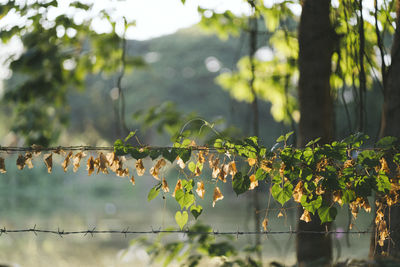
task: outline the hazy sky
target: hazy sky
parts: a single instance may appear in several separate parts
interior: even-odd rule
[[[228,9],[238,14],[248,12],[249,8],[248,4],[242,0],[187,0],[185,4],[178,0],[138,0],[114,1],[104,0],[102,1],[95,1],[95,7],[104,8],[116,8],[116,16],[123,16],[136,21],[136,27],[133,27],[127,32],[128,38],[143,40],[175,32],[177,29],[187,27],[196,23],[200,20],[197,10],[198,5],[207,8],[211,8],[219,12],[222,12]],[[108,26],[98,23],[98,30]]]

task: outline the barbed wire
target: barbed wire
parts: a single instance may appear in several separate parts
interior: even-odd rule
[[[114,151],[114,146],[89,146],[85,145],[71,146],[56,146],[48,147],[36,146],[34,145],[29,147],[5,146],[0,146],[0,152],[31,152],[66,151]],[[195,151],[203,151],[201,150],[212,151],[228,150],[230,149],[201,146],[190,146],[186,148],[180,148],[169,146],[148,146],[144,145],[142,146],[135,146],[131,148],[138,149],[156,150],[169,149],[167,150],[176,149],[189,149]],[[343,150],[362,151],[369,150],[373,150],[375,151],[386,150],[382,148],[366,147],[364,148],[343,148]],[[303,149],[305,148],[300,148],[292,147],[295,149]]]
[[[299,231],[295,230],[281,231],[217,231],[202,231],[180,230],[154,230],[154,229],[146,231],[129,230],[129,227],[125,229],[121,230],[96,230],[96,228],[85,230],[64,231],[59,229],[55,230],[41,229],[37,229],[35,224],[34,228],[24,229],[6,229],[4,226],[0,231],[0,237],[4,234],[15,233],[33,233],[36,235],[40,233],[47,234],[59,235],[61,237],[68,235],[82,235],[84,236],[91,235],[92,237],[97,234],[117,234],[124,235],[126,238],[128,234],[182,234],[187,235],[191,234],[198,235],[233,235],[237,236],[248,235],[273,235],[288,234],[292,235],[297,234],[316,234],[320,235],[322,234],[326,235],[333,234],[354,234],[358,235],[375,233],[371,230],[353,231]]]
[[[80,145],[78,146],[59,146],[47,147],[35,146],[27,147],[5,146],[0,146],[0,152],[35,152],[58,151],[114,151],[114,146],[92,146]],[[139,146],[132,148],[140,149],[157,150],[166,149],[170,150],[171,149],[187,149],[196,150],[201,151],[199,150],[216,151],[217,149],[213,147],[199,146],[192,146],[185,148],[180,148],[169,146]],[[220,148],[217,150],[222,150]]]

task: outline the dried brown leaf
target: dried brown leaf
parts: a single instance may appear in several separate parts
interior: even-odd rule
[[[130,179],[130,180],[133,186],[134,184],[135,186],[135,180],[133,174]]]
[[[32,161],[32,154],[30,152],[26,152],[25,157],[25,164],[29,167],[27,168],[32,169],[34,167]]]
[[[231,174],[232,178],[236,175],[237,171],[236,165],[235,161],[231,161],[229,164],[228,172],[230,176]]]
[[[137,160],[135,165],[137,174],[139,175],[137,176],[143,176],[145,172],[145,167],[144,167],[142,159],[138,159],[140,160]]]
[[[76,172],[80,166],[80,162],[82,158],[86,156],[86,154],[82,151],[77,153],[73,156],[72,160],[73,158],[73,167],[74,165],[73,171]]]
[[[160,180],[160,178],[158,176],[161,168],[166,165],[166,161],[162,158],[159,160],[158,160],[156,164],[150,169],[150,173],[155,179]]]
[[[268,222],[268,218],[264,218],[263,223],[262,221],[262,226],[265,232],[266,231],[267,231]]]
[[[108,170],[107,167],[109,164],[109,163],[105,155],[101,152],[100,153],[98,158],[99,164],[97,173],[101,172],[100,171],[104,174],[108,174]]]
[[[249,190],[252,190],[256,188],[257,186],[258,188],[258,180],[256,180],[256,178],[254,174],[252,174],[249,178],[251,183],[250,184]]]
[[[87,160],[87,165],[88,175],[90,176],[94,171],[95,164],[95,160],[94,160],[93,156],[89,156],[91,157]]]
[[[24,156],[20,154],[17,159],[16,164],[18,169],[21,170],[25,167],[25,158]]]
[[[218,186],[217,185],[214,189],[213,198],[213,202],[212,206],[215,207],[215,205],[218,200],[222,200],[224,197],[221,192]]]
[[[0,173],[6,173],[5,162],[4,158],[0,157]]]
[[[54,154],[50,153],[47,153],[49,154],[45,154],[43,157],[44,162],[47,168],[48,173],[51,173],[52,171],[52,155]]]
[[[166,193],[168,193],[170,191],[168,185],[167,181],[166,181],[165,177],[163,177],[162,182],[162,190]]]
[[[73,154],[73,153],[71,150],[65,158],[62,164],[62,169],[63,167],[64,172],[66,172],[71,158]]]
[[[253,158],[249,158],[247,159],[249,166],[253,166],[257,163],[257,159]]]
[[[182,189],[183,187],[182,188],[182,183],[181,179],[178,179],[178,180],[175,187],[174,191],[172,195],[172,197],[175,197],[175,195],[177,191]]]
[[[178,155],[177,160],[177,165],[182,169],[183,169],[187,166],[186,165],[180,157]]]
[[[304,211],[301,217],[300,216],[300,220],[302,220],[308,223],[309,222],[311,221],[311,217],[309,212],[308,210],[304,210]]]
[[[201,182],[197,182],[197,187],[196,192],[199,197],[203,199],[204,199],[205,190],[204,188],[204,184],[202,180]]]

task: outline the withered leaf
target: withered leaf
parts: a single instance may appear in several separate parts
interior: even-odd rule
[[[62,169],[63,167],[64,172],[66,172],[71,158],[73,154],[73,153],[74,152],[70,151],[64,160],[62,164]]]
[[[205,162],[205,158],[204,151],[199,151],[198,156],[198,162],[203,163]]]
[[[215,207],[215,205],[218,200],[222,200],[224,197],[221,192],[218,186],[217,185],[214,189],[213,198],[213,202],[212,206]]]
[[[98,169],[97,173],[101,172],[100,171],[105,174],[108,174],[107,166],[109,163],[105,155],[101,152],[100,153],[98,159],[99,163],[98,165]]]
[[[230,176],[231,174],[232,178],[236,175],[237,171],[236,165],[235,161],[231,161],[229,164],[228,172]]]
[[[250,184],[249,190],[253,190],[254,189],[258,186],[258,180],[256,180],[256,178],[254,174],[252,174],[249,178],[251,183]]]
[[[25,157],[25,164],[29,167],[27,168],[32,169],[34,167],[32,161],[32,154],[30,152],[26,152]]]
[[[168,185],[167,181],[166,181],[165,177],[163,177],[162,182],[162,190],[166,193],[168,193],[170,191]]]
[[[5,162],[4,158],[0,157],[0,173],[6,173]]]
[[[162,158],[163,159],[158,160],[156,164],[150,169],[150,173],[155,179],[160,180],[160,178],[158,177],[160,169],[164,166],[166,165],[166,161]]]
[[[50,153],[47,153],[49,154],[46,154],[43,156],[44,162],[47,168],[48,173],[51,173],[52,171],[52,155],[54,154]]]
[[[142,159],[138,159],[140,160],[137,160],[135,165],[137,174],[139,175],[137,176],[143,176],[145,172],[145,167],[144,167]]]
[[[134,184],[135,186],[135,180],[133,174],[130,179],[130,180],[133,186]]]
[[[77,153],[73,156],[73,164],[74,168],[73,170],[75,173],[78,169],[79,168],[81,159],[87,155],[82,151]]]
[[[262,224],[264,231],[267,231],[268,222],[268,218],[264,218],[263,222],[262,223]]]
[[[204,199],[204,192],[205,194],[204,184],[202,180],[201,182],[197,182],[197,187],[196,192],[199,197],[203,199]]]
[[[25,166],[25,158],[24,156],[20,154],[17,159],[17,160],[16,164],[19,170],[22,170]]]
[[[91,157],[87,160],[87,165],[88,175],[90,176],[94,171],[95,160],[94,160],[93,156],[89,156]]]
[[[253,158],[249,158],[247,159],[249,166],[253,166],[257,163],[257,159]]]
[[[173,197],[175,197],[175,195],[177,191],[182,189],[183,187],[182,188],[182,183],[181,179],[178,179],[178,180],[173,193],[172,196]]]
[[[308,223],[309,222],[311,221],[311,217],[309,212],[308,210],[304,210],[304,211],[301,217],[300,216],[300,220],[302,220]]]
[[[187,166],[186,165],[182,159],[178,156],[177,159],[177,163],[180,168],[183,169]]]

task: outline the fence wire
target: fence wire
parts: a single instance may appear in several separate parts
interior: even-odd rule
[[[369,230],[357,231],[336,231],[338,230],[330,231],[299,231],[295,230],[283,231],[218,231],[202,231],[180,230],[154,230],[154,229],[146,231],[129,230],[129,228],[122,230],[96,230],[96,228],[89,230],[83,230],[65,231],[58,228],[57,230],[41,229],[36,228],[36,224],[33,228],[25,229],[8,229],[4,227],[0,231],[0,236],[4,234],[19,233],[32,233],[36,235],[40,233],[57,235],[61,237],[69,235],[81,235],[85,236],[89,235],[93,236],[99,234],[118,234],[126,236],[130,234],[153,234],[157,235],[160,234],[164,234],[205,235],[231,235],[235,236],[252,235],[266,235],[264,236],[273,235],[288,234],[292,235],[297,234],[316,234],[320,235],[322,234],[326,235],[335,234],[344,234],[353,235],[370,234],[375,232]]]

